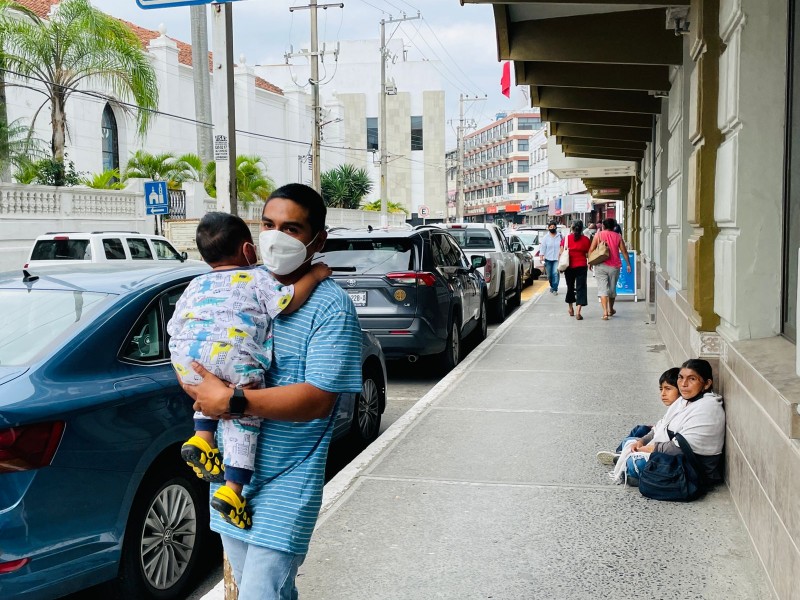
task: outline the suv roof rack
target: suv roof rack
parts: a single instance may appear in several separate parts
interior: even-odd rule
[[[99,234],[120,233],[127,233],[141,235],[138,231],[118,230],[104,230],[102,231],[92,231],[91,234]]]

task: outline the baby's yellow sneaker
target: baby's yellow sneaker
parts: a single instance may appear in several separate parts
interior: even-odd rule
[[[234,526],[241,529],[249,529],[252,525],[252,517],[250,509],[245,499],[240,497],[230,488],[222,485],[213,495],[210,503],[211,507],[219,511],[223,519]]]
[[[218,448],[213,448],[204,440],[197,436],[193,436],[182,445],[181,452],[181,456],[186,463],[193,468],[197,476],[205,481],[217,483],[224,482],[224,467],[221,455]]]

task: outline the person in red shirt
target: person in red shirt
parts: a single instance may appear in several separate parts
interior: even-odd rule
[[[577,320],[583,320],[580,309],[587,305],[587,278],[588,264],[587,257],[591,243],[589,238],[583,234],[584,225],[580,219],[571,224],[572,233],[568,235],[562,243],[562,252],[569,251],[569,266],[564,273],[567,285],[567,293],[564,301],[570,306],[568,312],[570,316],[574,316]]]

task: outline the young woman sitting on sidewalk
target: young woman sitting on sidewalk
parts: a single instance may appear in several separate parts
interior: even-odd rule
[[[677,383],[681,398],[668,409],[663,426],[654,428],[646,437],[627,441],[613,472],[614,479],[619,482],[626,478],[631,484],[638,484],[638,475],[652,452],[659,452],[675,455],[683,453],[674,435],[680,433],[692,449],[703,468],[706,480],[711,483],[723,482],[723,450],[725,434],[725,415],[722,397],[713,392],[713,379],[711,365],[703,359],[691,359],[682,364]]]

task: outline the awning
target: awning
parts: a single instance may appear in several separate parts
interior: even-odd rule
[[[567,169],[586,170],[589,178],[631,176],[642,159],[648,142],[653,141],[654,117],[661,112],[662,99],[670,90],[670,67],[683,63],[683,42],[668,15],[681,14],[690,4],[690,0],[638,2],[634,0],[601,1],[597,0],[553,0],[492,2],[485,0],[461,0],[462,4],[493,4],[499,60],[513,60],[517,85],[529,85],[532,106],[541,107],[542,120],[550,123],[550,132],[566,159],[585,159],[564,167],[559,177],[568,176]],[[595,168],[612,168],[616,163],[623,172],[607,174],[595,172]]]

